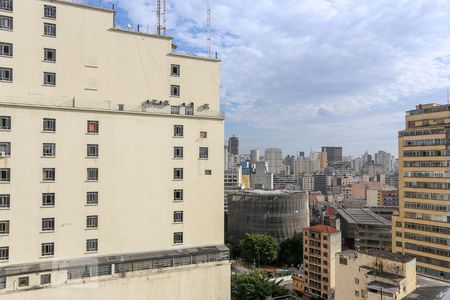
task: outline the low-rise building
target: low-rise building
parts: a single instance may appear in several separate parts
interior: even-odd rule
[[[398,189],[383,189],[379,194],[379,201],[378,205],[381,206],[398,207],[399,205],[399,193]]]

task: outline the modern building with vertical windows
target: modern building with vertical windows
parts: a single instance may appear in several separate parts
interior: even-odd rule
[[[114,25],[115,11],[61,0],[0,0],[0,295],[13,295],[15,299],[66,299],[70,298],[89,299],[230,299],[230,268],[227,249],[224,245],[223,196],[224,192],[223,163],[224,116],[220,112],[220,60],[174,52],[172,38],[120,29]]]
[[[394,253],[410,254],[416,257],[417,265],[417,273],[450,282],[450,177],[449,173],[450,159],[450,105],[427,104],[415,106],[417,108],[406,113],[406,129],[399,132],[399,215],[392,218],[392,245]]]

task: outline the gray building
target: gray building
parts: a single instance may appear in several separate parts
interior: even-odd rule
[[[327,175],[323,174],[315,174],[314,177],[314,191],[319,191],[324,195],[328,194],[327,193]]]
[[[233,136],[229,138],[228,143],[228,150],[231,154],[238,155],[239,155],[239,139],[234,134]]]
[[[327,154],[327,159],[329,163],[332,162],[336,162],[341,161],[343,160],[342,153],[342,147],[335,147],[326,146],[322,147],[322,152],[326,152]]]

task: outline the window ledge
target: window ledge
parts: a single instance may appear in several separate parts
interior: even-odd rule
[[[1,156],[0,159],[9,158],[11,158],[11,155],[4,155],[6,156]]]
[[[183,203],[183,200],[174,200],[171,202],[176,203]]]
[[[184,244],[182,243],[173,243],[172,246],[181,246]]]
[[[181,225],[184,223],[182,222],[172,222],[173,225]]]
[[[48,17],[43,16],[42,19],[51,21],[55,21],[56,23],[56,18]]]
[[[13,81],[11,80],[0,80],[1,83],[13,83]]]
[[[84,158],[89,159],[97,159],[100,157],[96,156],[87,156]]]
[[[174,77],[179,78],[180,76],[180,74],[170,74],[171,77]]]
[[[38,258],[43,259],[52,258],[55,256],[53,255],[48,255],[42,256],[42,255]]]
[[[98,253],[98,251],[85,251],[84,254],[94,254]]]
[[[41,156],[41,158],[56,158],[56,156]]]
[[[42,36],[45,37],[52,38],[56,38],[56,36],[48,35],[43,34]]]
[[[208,160],[210,158],[199,158],[199,160]]]
[[[85,204],[86,207],[94,207],[98,206],[98,204]]]
[[[4,210],[3,211],[11,210],[11,208],[9,207],[0,207],[0,211]]]
[[[99,133],[90,132],[86,132],[86,135],[99,135]]]
[[[3,263],[8,263],[9,261],[9,259],[0,259],[0,264]]]
[[[185,136],[173,136],[173,138],[183,138]]]
[[[183,181],[183,179],[173,179],[173,181]]]
[[[46,205],[48,206],[41,205],[40,208],[55,208],[55,205]]]
[[[55,131],[48,131],[42,130],[41,133],[55,134],[57,132]]]
[[[55,180],[50,180],[46,181],[48,180],[44,180],[40,182],[43,183],[55,183]]]
[[[2,128],[1,127],[0,132],[11,132],[11,129],[6,129]]]
[[[175,98],[180,98],[180,96],[178,95],[170,95],[170,97]]]
[[[4,28],[0,28],[0,30],[6,31],[13,32],[13,29]],[[3,12],[3,11],[2,10],[2,12]]]
[[[47,231],[40,231],[41,234],[53,233],[56,231],[54,230],[49,231],[51,230]]]
[[[98,91],[98,88],[84,88],[84,90],[93,91]]]
[[[100,180],[87,180],[84,182],[97,182]]]
[[[4,236],[8,236],[11,234],[7,233],[0,233],[0,237]]]
[[[100,229],[97,227],[95,228],[85,228],[86,231],[91,231]]]
[[[9,184],[12,182],[8,181],[0,181],[0,184]]]
[[[0,57],[5,58],[13,58],[13,56],[11,55],[0,55]]]
[[[56,61],[47,60],[43,59],[45,60],[42,60],[42,62],[47,63],[51,63],[56,64]]]
[[[56,83],[55,85],[47,84],[42,84],[43,87],[56,87]]]
[[[183,157],[174,157],[173,160],[183,160]]]

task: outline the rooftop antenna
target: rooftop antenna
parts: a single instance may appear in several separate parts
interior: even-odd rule
[[[209,0],[207,0],[207,32],[208,50],[208,56],[210,59],[211,55],[211,11],[210,4]]]
[[[161,0],[157,0],[157,8],[156,6],[157,14],[157,34],[160,35],[165,36],[166,32],[166,0],[162,0],[163,2],[162,6],[161,4]]]
[[[450,104],[449,92],[449,88],[447,86],[447,104]]]

